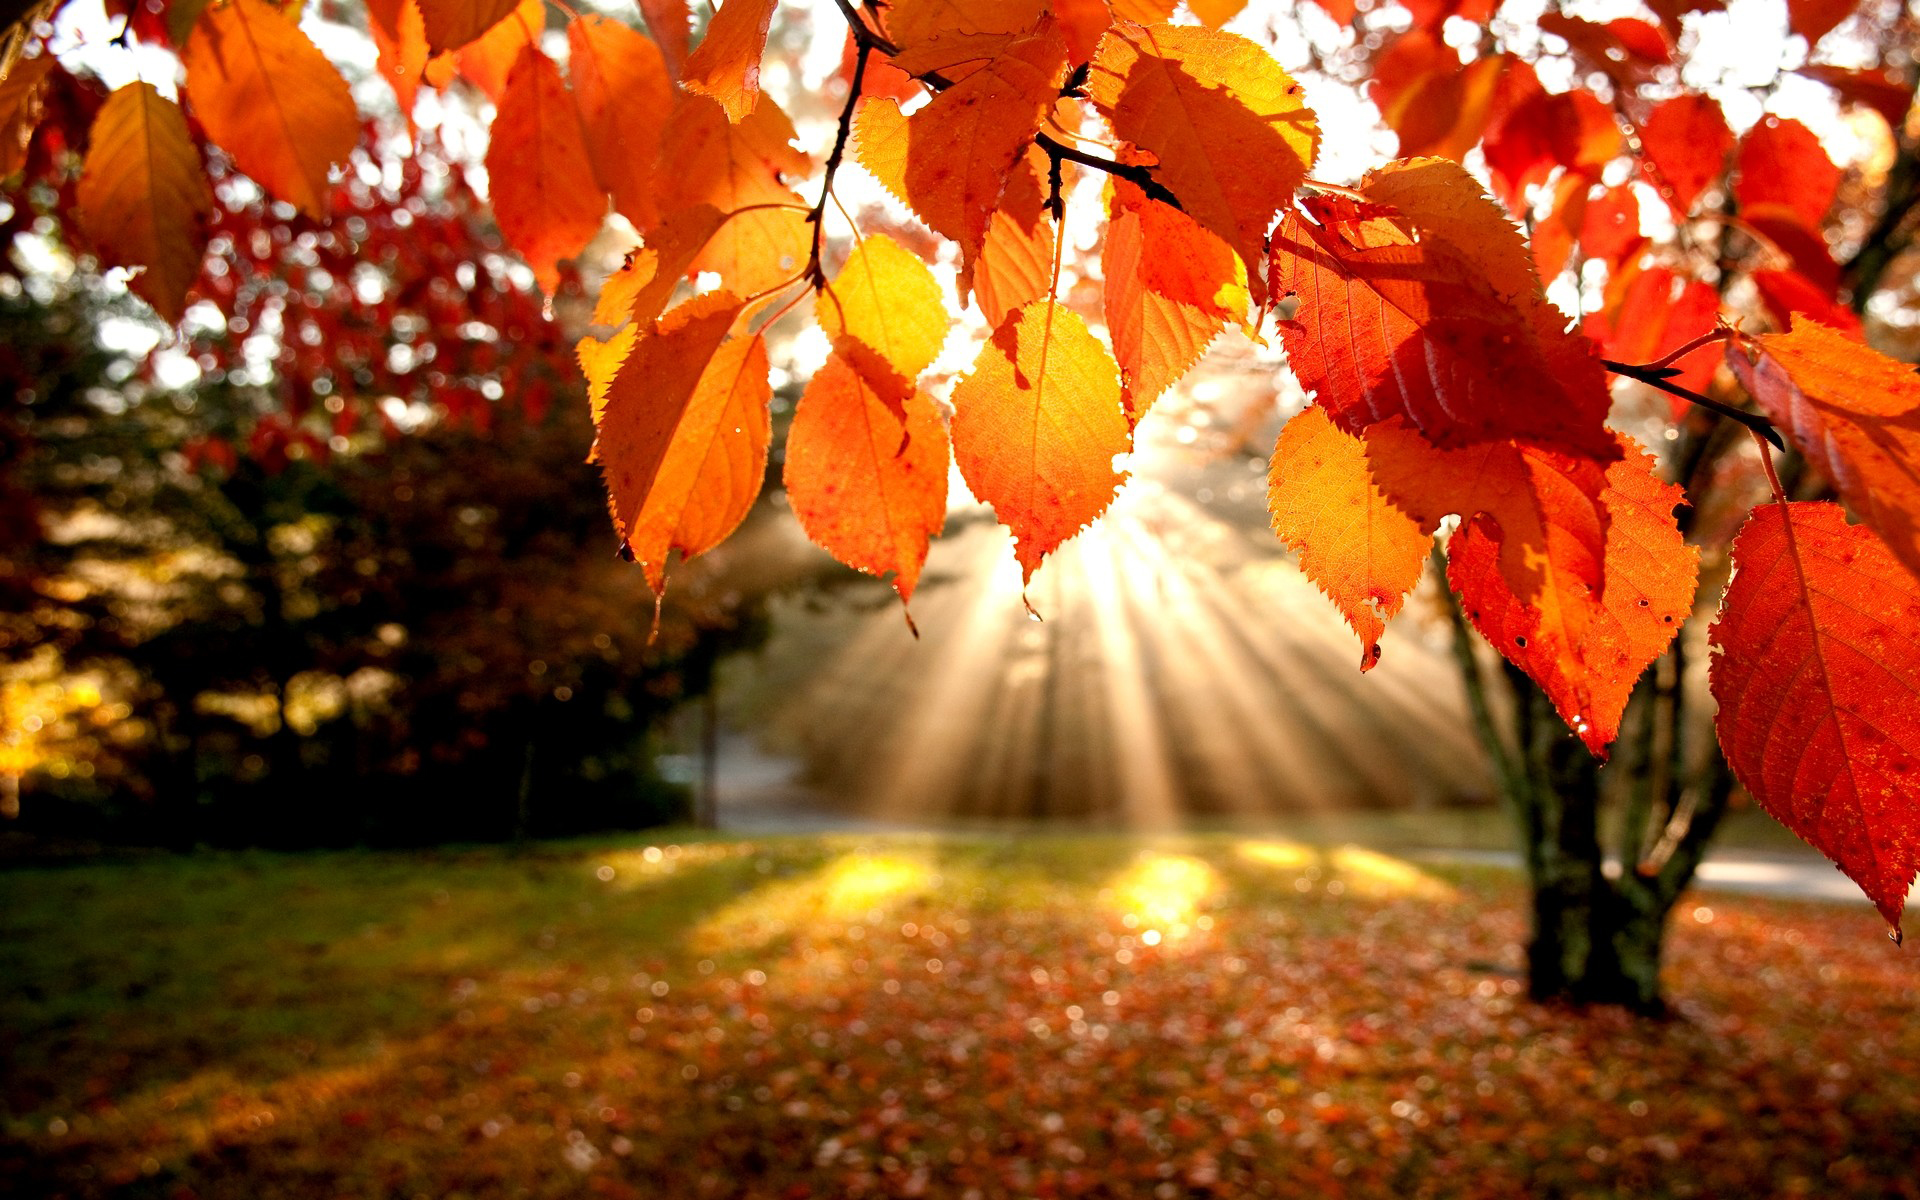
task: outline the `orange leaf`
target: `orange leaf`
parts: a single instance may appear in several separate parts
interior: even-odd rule
[[[1628,443],[1626,455],[1608,467],[1600,499],[1605,515],[1605,535],[1596,584],[1585,567],[1587,510],[1583,496],[1569,504],[1572,529],[1560,526],[1555,510],[1545,505],[1545,585],[1532,601],[1520,601],[1500,564],[1507,549],[1506,527],[1486,514],[1469,520],[1448,542],[1449,577],[1472,624],[1507,658],[1539,684],[1562,717],[1595,756],[1604,758],[1638,678],[1667,648],[1691,612],[1697,580],[1698,550],[1686,544],[1673,515],[1683,491],[1658,479],[1653,459]],[[1545,500],[1561,488],[1567,466],[1581,461],[1525,449],[1519,453],[1538,496]]]
[[[1920,584],[1867,528],[1848,525],[1841,507],[1826,503],[1765,504],[1755,508],[1732,547],[1734,573],[1709,639],[1716,649],[1709,675],[1720,745],[1735,775],[1769,813],[1838,864],[1858,884],[1896,930],[1920,860],[1920,666],[1920,649],[1911,633],[1920,617]]]
[[[569,75],[588,154],[601,188],[611,194],[615,208],[640,229],[649,229],[660,219],[655,198],[655,169],[664,121],[674,104],[674,88],[660,53],[652,41],[621,22],[596,14],[586,14],[568,23]]]
[[[1442,446],[1519,436],[1604,460],[1618,455],[1617,445],[1602,426],[1611,402],[1605,377],[1584,338],[1566,333],[1563,316],[1545,300],[1519,233],[1462,167],[1446,159],[1427,159],[1389,165],[1367,177],[1360,190],[1378,205],[1365,211],[1351,201],[1315,201],[1316,224],[1290,212],[1272,237],[1272,294],[1300,296],[1297,315],[1279,325],[1291,368],[1343,428],[1356,435],[1372,423],[1400,414]]]
[[[412,129],[414,107],[430,54],[425,38],[423,18],[415,0],[403,0],[393,7],[393,28],[390,32],[379,20],[369,21],[369,31],[377,48],[377,70],[393,89],[401,113]]]
[[[239,168],[269,192],[317,220],[327,216],[329,168],[346,160],[358,138],[359,120],[345,79],[298,27],[263,0],[230,0],[204,10],[183,53],[188,98],[208,136],[230,154]]]
[[[759,336],[722,340],[744,309],[740,300],[728,293],[708,293],[668,312],[652,335],[641,338],[612,383],[600,425],[596,451],[607,478],[616,528],[657,595],[664,591],[666,559],[673,549],[690,559],[718,545],[745,517],[762,486],[770,437],[768,364],[764,342]]]
[[[691,23],[688,0],[639,0],[639,6],[648,29],[659,48],[669,72],[677,78],[688,57],[691,37]]]
[[[606,198],[595,181],[577,113],[557,66],[530,45],[513,71],[493,127],[486,160],[493,210],[505,240],[530,263],[541,289],[551,297],[558,285],[558,261],[575,256],[598,231],[606,211]]]
[[[1735,196],[1742,211],[1776,205],[1794,214],[1805,226],[1817,231],[1834,200],[1843,174],[1827,155],[1816,136],[1800,122],[1768,115],[1747,131],[1736,158]]]
[[[435,54],[465,46],[479,38],[514,11],[517,0],[418,0],[424,21],[425,34],[430,51]]]
[[[1688,93],[1661,103],[1642,126],[1640,133],[1650,175],[1677,216],[1685,218],[1702,192],[1725,171],[1727,158],[1735,142],[1718,102],[1705,95]]]
[[[917,392],[906,402],[904,428],[892,405],[870,387],[861,374],[836,354],[814,375],[795,410],[786,443],[784,481],[794,513],[808,536],[842,563],[878,576],[894,572],[893,585],[904,603],[911,599],[932,538],[944,524],[948,475],[947,433],[930,398]]]
[[[1059,21],[1068,48],[1070,61],[1076,64],[1088,62],[1095,55],[1100,40],[1115,19],[1105,0],[1053,0],[1052,7],[1055,18]]]
[[[816,309],[821,327],[833,340],[837,352],[885,402],[898,420],[904,403],[915,394],[916,381],[937,356],[947,336],[949,321],[937,279],[920,259],[883,234],[866,236],[818,299]]]
[[[661,211],[666,214],[706,204],[725,214],[758,205],[787,204],[794,210],[763,208],[729,217],[697,256],[692,268],[718,273],[729,287],[744,295],[770,288],[794,275],[806,262],[811,232],[799,197],[780,181],[782,174],[801,177],[812,169],[809,157],[791,145],[795,133],[788,118],[771,97],[764,97],[744,120],[732,124],[716,103],[705,97],[684,96],[668,124],[662,142],[658,180]]]
[[[1713,330],[1721,299],[1713,286],[1697,280],[1685,280],[1666,267],[1655,266],[1622,274],[1624,285],[1616,298],[1614,281],[1609,281],[1606,310],[1589,314],[1583,323],[1584,332],[1601,347],[1606,358],[1631,363],[1650,362]],[[1701,392],[1710,385],[1720,356],[1718,348],[1709,344],[1672,363],[1683,371],[1670,382]],[[1676,413],[1688,403],[1675,398]]]
[[[82,229],[98,249],[104,265],[145,268],[128,283],[169,323],[177,323],[184,313],[186,292],[198,276],[207,239],[204,221],[213,208],[213,197],[183,113],[151,85],[140,81],[114,90],[95,117],[84,171],[77,188]]]
[[[970,290],[989,327],[997,327],[1014,310],[1050,294],[1052,286],[1051,262],[1057,229],[1047,208],[1044,189],[1045,157],[1036,147],[1029,147],[1023,160],[1014,167],[998,207],[992,215],[979,254],[964,267],[960,283],[963,291]]]
[[[935,231],[960,244],[964,257],[971,260],[979,251],[992,214],[1018,161],[1054,102],[1066,71],[1065,46],[1050,25],[1039,35],[1019,39],[964,80],[940,93],[911,116],[902,116],[896,102],[883,98],[862,102],[855,122],[855,150],[860,162]]]
[[[1154,401],[1192,366],[1229,321],[1245,322],[1250,300],[1244,267],[1232,248],[1177,209],[1149,199],[1133,184],[1116,181],[1103,258],[1105,316],[1123,379],[1123,396],[1130,420],[1137,422]]]
[[[592,317],[595,324],[618,327],[630,321],[641,324],[651,323],[663,311],[678,283],[690,273],[694,261],[724,220],[721,214],[707,205],[680,211],[647,235],[645,245],[630,253],[620,269],[604,282]]]
[[[498,105],[504,95],[508,78],[522,51],[531,45],[537,45],[537,38],[545,23],[545,11],[541,0],[522,0],[508,18],[501,20],[480,37],[455,51],[439,55],[429,62],[426,73],[427,81],[437,87],[446,87],[456,75],[472,84]]]
[[[1316,117],[1304,104],[1301,89],[1264,48],[1242,37],[1202,27],[1117,25],[1102,42],[1090,71],[1086,92],[1122,138],[1157,158],[1156,179],[1178,197],[1188,215],[1235,248],[1253,275],[1256,293],[1265,293],[1260,271],[1268,226],[1306,176],[1316,152],[1319,134]]]
[[[1791,332],[1743,339],[1757,354],[1753,360],[1730,343],[1727,361],[1766,414],[1814,466],[1835,483],[1842,500],[1882,538],[1890,552],[1920,576],[1920,380],[1911,369],[1818,322],[1796,317]]]
[[[56,62],[53,55],[44,53],[36,58],[19,61],[0,84],[0,181],[9,178],[24,167],[31,137],[41,117],[46,82]]]
[[[612,336],[603,341],[590,334],[582,337],[576,344],[576,359],[587,382],[591,418],[596,427],[600,424],[612,383],[637,342],[643,326],[629,323],[616,329]]]
[[[901,0],[885,8],[885,24],[889,37],[900,50],[895,62],[901,69],[916,73],[939,72],[951,80],[960,80],[1037,29],[1049,10],[1048,0]]]
[[[1280,434],[1270,465],[1268,505],[1274,531],[1297,554],[1300,568],[1334,603],[1363,642],[1359,669],[1368,671],[1380,660],[1379,638],[1418,580],[1432,540],[1413,519],[1391,504],[1374,484],[1362,441],[1338,429],[1320,408],[1310,406],[1291,418]]]
[[[686,61],[681,79],[689,91],[709,96],[722,106],[731,121],[737,122],[753,110],[758,100],[760,66],[777,0],[727,0],[709,22],[704,39]]]
[[[1122,409],[1116,365],[1079,316],[1048,299],[1020,308],[998,327],[969,374],[954,387],[952,434],[955,459],[973,494],[994,507],[998,519],[1014,533],[1016,556],[1028,581],[1044,557],[1105,511],[1125,476],[1113,470],[1112,458],[1131,449],[1131,435]]]
[[[1246,0],[1188,0],[1189,10],[1206,26],[1217,29],[1242,11],[1246,6]]]

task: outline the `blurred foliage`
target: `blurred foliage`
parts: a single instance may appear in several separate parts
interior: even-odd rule
[[[648,644],[656,609],[640,575],[616,558],[596,472],[583,464],[591,438],[584,403],[555,361],[545,383],[567,403],[499,406],[485,422],[420,420],[412,432],[372,429],[345,436],[317,403],[309,423],[278,426],[280,397],[242,372],[209,371],[191,388],[171,390],[137,374],[133,359],[106,349],[104,331],[139,327],[133,304],[75,273],[0,290],[0,430],[9,449],[4,604],[0,606],[0,765],[24,830],[116,839],[287,845],[453,840],[648,825],[681,813],[686,798],[653,775],[650,733],[677,702],[706,688],[716,656],[760,635],[752,605],[687,571]]]

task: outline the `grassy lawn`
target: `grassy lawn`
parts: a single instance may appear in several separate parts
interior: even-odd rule
[[[1920,1195],[1920,969],[1886,941],[1869,909],[1714,897],[1682,903],[1668,973],[1679,1016],[1663,1024],[1537,1008],[1520,996],[1521,890],[1504,872],[1424,869],[1372,852],[1218,835],[1176,840],[1063,837],[696,839],[411,854],[195,855],[0,872],[0,1195],[576,1197],[1431,1195]]]

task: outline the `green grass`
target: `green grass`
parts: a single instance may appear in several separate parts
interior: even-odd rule
[[[1920,987],[1910,958],[1889,948],[1867,909],[1713,898],[1681,908],[1668,979],[1682,1019],[1662,1024],[1533,1007],[1517,995],[1522,896],[1511,873],[1417,867],[1379,853],[1225,834],[1148,841],[1088,836],[713,839],[677,831],[652,839],[424,853],[212,854],[8,869],[0,883],[0,1195],[419,1195],[1071,1195],[1414,1194],[1710,1195],[1735,1190],[1914,1195],[1909,1150],[1920,1138]]]

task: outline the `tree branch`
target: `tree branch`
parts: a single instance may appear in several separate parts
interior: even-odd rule
[[[1104,172],[1134,184],[1150,197],[1178,209],[1184,209],[1177,197],[1154,178],[1150,169],[1140,165],[1123,163],[1093,155],[1062,142],[1043,132],[1035,135],[1035,143],[1056,162],[1069,161]]]
[[[864,38],[856,31],[856,59],[845,104],[840,116],[835,139],[826,164],[820,198],[805,218],[813,226],[809,259],[802,276],[817,288],[825,286],[822,257],[825,211],[831,197],[835,175],[842,161],[850,135],[853,115],[863,87],[865,67],[875,47],[870,35]],[[845,0],[838,0],[855,30],[866,30],[867,26],[855,16]]]
[[[1776,427],[1766,418],[1731,406],[1670,382],[1671,377],[1679,373],[1675,368],[1624,364],[1602,358],[1601,364],[1611,373],[1635,380],[1737,422],[1782,450],[1787,448]]]

